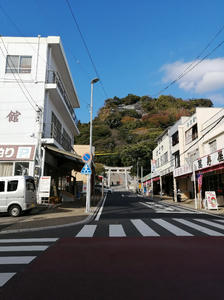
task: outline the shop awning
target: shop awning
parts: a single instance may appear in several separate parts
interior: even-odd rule
[[[195,172],[203,174],[216,171],[224,169],[224,163],[220,163],[222,164],[219,164],[212,166],[211,167],[198,170]]]
[[[84,163],[79,155],[75,153],[73,153],[63,150],[57,148],[49,145],[46,145],[44,146],[45,150],[46,150],[57,159],[58,163],[58,167],[64,169],[70,170],[74,170],[80,172],[84,164]]]
[[[160,177],[156,177],[151,180],[155,181],[153,182],[158,181],[160,180]]]

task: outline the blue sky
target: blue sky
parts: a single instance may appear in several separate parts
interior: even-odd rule
[[[98,83],[94,86],[94,117],[107,98],[124,97],[128,94],[158,96],[159,91],[165,87],[189,66],[215,35],[224,25],[224,0],[216,0],[115,0],[111,1],[107,0],[69,0],[100,77],[102,84]],[[96,75],[65,0],[0,0],[1,36],[40,36],[60,35],[80,101],[81,107],[75,111],[81,122],[89,122],[88,105],[90,101],[90,82]],[[179,81],[162,93],[185,99],[194,98],[210,98],[216,106],[224,107],[224,43],[216,51]],[[202,56],[207,54],[224,40],[224,29]]]

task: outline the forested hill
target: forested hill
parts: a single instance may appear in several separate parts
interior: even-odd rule
[[[102,163],[111,166],[128,166],[133,165],[133,173],[136,173],[137,159],[144,169],[144,175],[150,172],[150,163],[152,152],[156,144],[155,140],[167,127],[172,125],[182,116],[188,116],[194,113],[196,107],[213,107],[212,101],[208,99],[196,99],[184,100],[180,98],[176,98],[171,96],[161,96],[158,98],[152,98],[148,96],[144,96],[140,97],[135,95],[130,94],[124,98],[115,97],[112,99],[107,99],[104,105],[99,111],[97,116],[93,121],[93,145],[96,149],[96,153],[104,154],[95,156],[95,162]],[[85,123],[79,123],[80,136],[75,137],[75,144],[89,144],[89,124]]]

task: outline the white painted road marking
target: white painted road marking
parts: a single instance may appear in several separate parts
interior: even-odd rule
[[[41,246],[38,245],[34,246],[0,246],[0,252],[8,252],[15,251],[13,252],[18,251],[43,251],[47,249],[49,247],[47,246]]]
[[[223,230],[224,229],[224,225],[213,222],[208,220],[200,219],[194,219],[197,220],[199,222],[212,226]]]
[[[0,251],[3,255],[4,256],[0,256],[1,274],[0,272],[0,287],[4,286],[8,280],[9,281],[16,273],[16,272],[4,272],[4,269],[8,265],[14,266],[17,265],[17,271],[19,265],[25,265],[30,263],[38,256],[27,256],[23,255],[17,256],[13,256],[10,254],[17,252],[25,252],[30,251],[28,252],[35,251],[42,251],[46,250],[49,246],[50,245],[30,245],[27,243],[39,243],[54,242],[58,240],[58,238],[26,238],[22,239],[0,239]],[[18,245],[18,243],[25,243],[28,245]],[[11,246],[5,245],[7,244],[11,244],[10,243],[15,245]],[[2,252],[5,252],[9,255],[7,256]],[[5,271],[7,271],[7,269],[5,269]]]
[[[0,287],[2,287],[7,281],[13,277],[16,273],[0,273]]]
[[[125,237],[126,235],[123,229],[122,225],[118,224],[111,224],[113,225],[109,225],[109,236],[112,237]]]
[[[193,235],[189,233],[174,225],[162,219],[152,219],[153,221],[163,227],[167,230],[176,235],[177,236],[191,236]]]
[[[107,193],[104,199],[101,207],[97,214],[96,219],[95,217],[95,221],[99,221],[100,217],[101,216],[104,205],[107,195]]]
[[[131,221],[140,233],[144,236],[159,236],[159,234],[158,234],[146,224],[141,220],[139,219],[135,220],[131,220]]]
[[[217,219],[216,221],[224,223],[224,219]]]
[[[9,256],[7,257],[0,257],[0,263],[1,265],[10,264],[29,264],[32,260],[36,258],[36,256]]]
[[[156,205],[153,203],[148,202],[144,203],[145,202],[138,202],[141,204],[153,210],[155,211],[153,212],[160,213],[167,213],[184,214],[182,213],[187,214],[192,214],[192,211],[186,210],[179,208],[173,208],[161,205],[160,206]],[[197,213],[199,213],[198,211]],[[157,207],[159,208],[156,208]]]
[[[58,240],[58,238],[27,238],[25,239],[0,239],[0,244],[3,243],[24,243],[41,242],[54,242]]]
[[[191,222],[183,219],[177,219],[175,218],[174,220],[183,224],[187,226],[197,230],[211,236],[222,236],[224,235],[216,231],[212,230],[209,229],[204,227]]]
[[[84,225],[80,232],[75,236],[78,237],[93,237],[94,234],[96,229],[97,225]]]

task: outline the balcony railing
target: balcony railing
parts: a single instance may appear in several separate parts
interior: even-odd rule
[[[61,132],[61,128],[56,127],[54,123],[48,124],[50,123],[44,123],[43,130],[42,138],[52,138],[56,140],[63,148],[65,150],[70,152],[74,152],[72,145],[72,140],[64,134]]]
[[[76,125],[78,124],[78,120],[75,114],[73,107],[72,107],[68,97],[66,91],[64,87],[64,85],[58,73],[58,72],[52,70],[48,70],[47,81],[47,83],[56,83],[59,90],[69,111]]]

